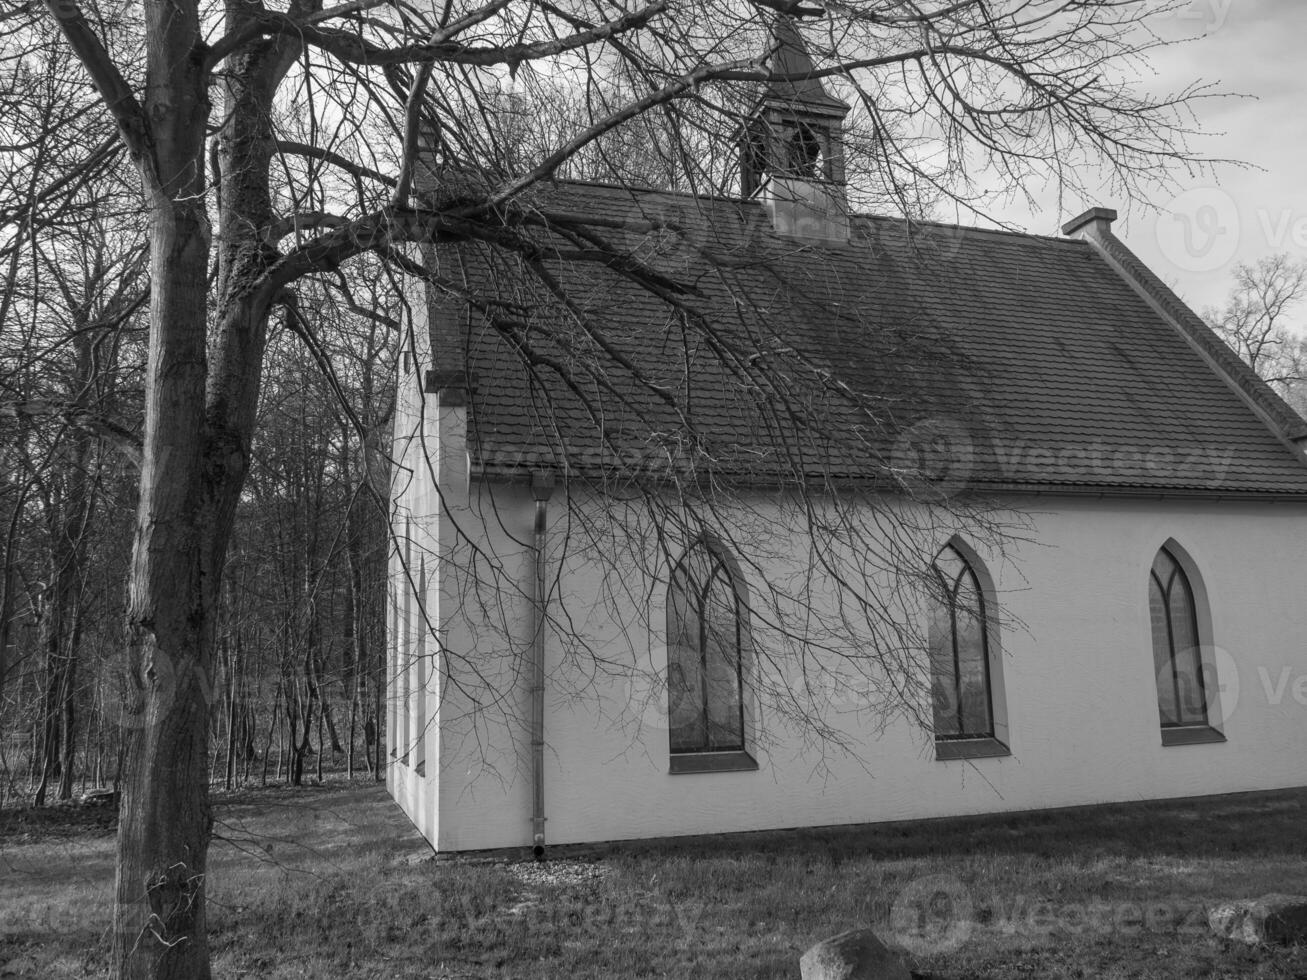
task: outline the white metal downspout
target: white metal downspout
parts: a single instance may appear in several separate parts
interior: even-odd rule
[[[533,797],[532,816],[533,854],[537,860],[542,860],[545,852],[544,737],[545,681],[545,650],[547,591],[546,576],[547,506],[554,489],[554,477],[550,471],[538,471],[532,474],[531,487],[535,505],[533,544],[532,606],[533,628],[531,648],[532,670],[531,701],[531,757]]]

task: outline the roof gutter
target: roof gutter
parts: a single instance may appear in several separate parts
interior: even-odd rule
[[[545,822],[544,747],[545,645],[546,610],[548,596],[546,581],[548,503],[556,484],[551,471],[534,471],[531,480],[531,488],[535,506],[533,540],[533,569],[531,593],[532,617],[530,712],[530,739],[532,782],[532,852],[537,861],[544,858],[546,841]]]
[[[1280,491],[1257,488],[1205,488],[1192,486],[1079,484],[1001,482],[972,480],[959,492],[960,496],[1027,495],[1101,498],[1183,499],[1188,500],[1307,502],[1307,492],[1300,490]],[[904,494],[903,485],[896,481],[866,477],[809,475],[792,481],[719,474],[714,478],[716,486],[728,485],[739,491],[777,492],[796,491],[819,494],[849,491],[873,494]],[[537,471],[523,467],[485,466],[474,459],[471,468],[471,480],[520,486],[533,481]],[[669,470],[658,481],[685,489],[702,483],[702,475]],[[577,467],[571,470],[571,478],[583,481],[588,478],[600,480],[612,474],[602,468]]]

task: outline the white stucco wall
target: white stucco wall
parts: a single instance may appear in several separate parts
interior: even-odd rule
[[[595,503],[568,502],[561,489],[550,502],[545,779],[548,842],[559,843],[868,822],[1307,785],[1307,612],[1299,582],[1307,560],[1307,504],[1163,499],[1042,497],[1005,501],[1019,517],[996,551],[985,535],[961,532],[991,579],[999,626],[993,649],[1010,756],[937,762],[931,737],[902,711],[858,710],[868,697],[858,684],[834,683],[819,668],[839,661],[810,648],[806,665],[769,630],[764,578],[794,591],[805,583],[812,551],[785,503],[759,493],[746,501],[737,532],[745,578],[757,607],[752,628],[759,658],[750,748],[757,771],[671,774],[665,718],[665,586],[648,578],[649,569],[667,574],[656,536],[636,518],[622,535],[607,537]],[[531,841],[528,650],[533,621],[528,592],[534,504],[529,487],[469,480],[464,408],[439,404],[414,371],[401,385],[395,417],[395,529],[401,541],[392,557],[388,703],[389,791],[433,846],[446,851],[529,845]],[[1204,601],[1205,652],[1222,688],[1212,721],[1228,738],[1223,744],[1161,745],[1147,600],[1148,571],[1159,546],[1177,544]],[[803,666],[818,683],[822,720],[850,743],[846,753],[777,710],[777,690],[800,690]],[[914,628],[923,625],[909,585],[875,572],[868,588]],[[919,509],[908,521],[928,529],[919,545],[928,554],[950,540],[952,518]],[[923,664],[907,697],[928,720]],[[837,559],[856,567],[860,554],[851,545]]]
[[[387,679],[388,790],[425,837],[440,850],[458,849],[463,822],[446,816],[474,812],[480,805],[495,811],[506,793],[530,792],[521,721],[530,703],[522,672],[524,637],[529,637],[531,606],[522,590],[530,569],[532,505],[529,489],[502,488],[497,494],[469,494],[465,406],[441,404],[441,396],[424,391],[420,372],[403,379],[397,398],[393,446],[392,531],[394,538],[389,568],[388,668]]]
[[[433,524],[436,478],[424,461],[423,449],[434,414],[429,408],[417,374],[411,372],[398,386],[392,457],[394,461],[392,496],[392,544],[388,570],[386,737],[388,790],[425,837],[436,839],[439,814],[436,797],[438,782],[438,727],[433,717],[424,722],[418,713],[420,700],[434,705],[435,698],[419,698],[417,652],[420,623],[418,596],[412,586],[418,579],[414,553],[433,551]],[[422,755],[427,756],[419,772],[417,746],[422,739]]]
[[[1243,791],[1307,784],[1307,610],[1298,585],[1307,554],[1307,505],[1258,502],[1040,497],[1012,502],[1029,526],[1004,540],[1002,557],[972,540],[993,581],[1002,621],[998,643],[1011,756],[963,761],[936,761],[931,738],[901,714],[887,719],[855,712],[857,691],[838,691],[828,718],[856,743],[848,755],[786,724],[762,702],[752,748],[760,768],[745,772],[671,774],[660,692],[650,690],[638,668],[665,669],[663,588],[646,589],[630,572],[619,575],[635,606],[648,593],[635,628],[612,615],[613,559],[556,563],[560,538],[581,532],[565,523],[561,493],[551,502],[553,549],[551,611],[564,610],[591,648],[585,651],[555,627],[547,642],[546,787],[548,841],[558,843],[851,823]],[[425,835],[441,851],[529,845],[531,780],[526,754],[528,601],[507,583],[527,581],[533,503],[528,488],[473,483],[471,496],[454,503],[461,525],[477,536],[474,560],[465,541],[450,551],[464,574],[446,585],[441,621],[445,649],[428,701],[440,714],[428,729],[426,776],[392,765],[390,789]],[[1214,722],[1227,742],[1165,747],[1161,744],[1147,602],[1148,571],[1159,546],[1175,541],[1200,574],[1210,617],[1209,650],[1222,690]],[[776,531],[767,544],[781,579],[794,571],[781,556],[804,553],[806,543]],[[435,507],[431,489],[418,487],[409,499],[425,528]],[[760,496],[750,508],[765,523],[768,501]]]

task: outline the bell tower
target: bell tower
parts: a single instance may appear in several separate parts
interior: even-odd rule
[[[770,212],[776,233],[794,237],[836,241],[848,240],[848,212],[841,124],[851,107],[830,95],[815,74],[815,66],[792,17],[781,15],[773,26],[768,70],[775,78],[767,83],[741,132],[741,185],[744,196],[761,201]]]

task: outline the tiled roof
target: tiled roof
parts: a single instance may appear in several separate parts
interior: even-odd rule
[[[1307,495],[1307,469],[1285,437],[1257,416],[1237,390],[1089,244],[1084,241],[857,217],[848,244],[809,244],[775,236],[761,204],[590,185],[560,184],[541,192],[538,208],[564,224],[575,221],[692,291],[675,293],[661,279],[644,286],[605,266],[546,255],[537,271],[487,244],[441,246],[440,275],[465,282],[475,301],[458,316],[475,384],[470,409],[476,460],[487,472],[545,465],[620,478],[677,471],[764,484],[802,479],[953,489]],[[547,279],[555,278],[571,309],[552,296]]]

